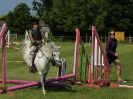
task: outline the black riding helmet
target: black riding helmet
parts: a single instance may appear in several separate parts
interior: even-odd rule
[[[35,25],[39,25],[39,23],[38,22],[34,22],[33,21],[32,26]]]

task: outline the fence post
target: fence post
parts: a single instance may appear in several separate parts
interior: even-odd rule
[[[130,35],[129,38],[129,43],[131,43],[132,39],[131,41],[132,37]]]

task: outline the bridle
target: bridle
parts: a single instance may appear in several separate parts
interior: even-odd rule
[[[46,58],[49,62],[49,59],[53,66],[57,65],[55,66],[60,66],[61,65],[61,61],[59,60],[55,60],[54,57],[54,52],[59,52],[57,51],[53,51],[52,54],[52,58],[47,57],[44,52],[40,49],[39,49],[44,57],[46,57]]]

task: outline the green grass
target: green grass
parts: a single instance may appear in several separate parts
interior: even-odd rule
[[[100,88],[102,89],[89,88],[76,85],[67,85],[65,86],[62,85],[58,86],[46,86],[47,94],[45,95],[42,94],[42,89],[37,87],[26,88],[26,89],[14,91],[15,95],[12,96],[4,94],[0,94],[0,99],[132,99],[133,97],[133,89],[121,88],[117,88],[113,89],[109,88]],[[28,67],[22,62],[18,63],[14,62],[7,62],[10,61],[22,61],[21,57],[19,53],[19,50],[16,50],[12,48],[10,48],[6,50],[7,64],[7,78],[10,79],[32,80],[38,81],[39,79],[39,77],[37,73],[35,74],[30,74],[28,71]],[[118,51],[120,56],[120,58],[122,65],[122,78],[128,80],[127,84],[133,85],[133,74],[132,70],[133,66],[132,67],[133,61],[133,45],[131,44],[125,44],[121,43],[118,47]],[[61,57],[66,59],[67,63],[67,72],[71,72],[74,58],[74,43],[68,42],[57,42],[56,44],[61,46]],[[56,76],[57,74],[57,68],[55,67],[51,67],[47,78],[51,78]],[[117,79],[116,72],[116,66],[114,66],[112,67],[111,76],[111,80],[113,80],[113,81]],[[88,49],[88,53],[90,53],[90,46],[86,45],[86,46],[89,50]],[[0,68],[0,72],[1,74],[1,70]]]

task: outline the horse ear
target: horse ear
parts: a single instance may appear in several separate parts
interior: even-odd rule
[[[60,49],[60,46],[56,47],[59,49]]]
[[[48,38],[48,32],[46,32],[45,35],[46,38]]]
[[[26,30],[25,35],[25,40],[30,40],[28,32]]]

